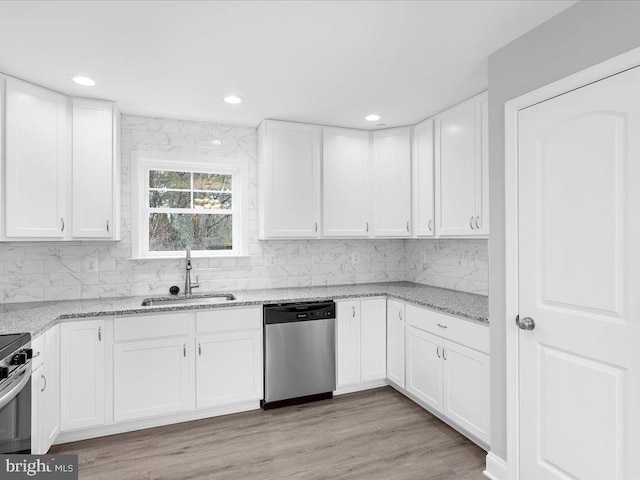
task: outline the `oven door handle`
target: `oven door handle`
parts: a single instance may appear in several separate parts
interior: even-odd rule
[[[18,395],[29,380],[31,376],[31,372],[30,368],[28,368],[19,373],[16,379],[12,383],[14,384],[7,393],[0,397],[0,409],[4,408],[7,405]]]

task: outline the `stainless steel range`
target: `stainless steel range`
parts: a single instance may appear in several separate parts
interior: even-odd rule
[[[16,334],[14,335],[0,335],[0,453],[4,454],[31,453],[31,365],[32,353],[29,334]]]

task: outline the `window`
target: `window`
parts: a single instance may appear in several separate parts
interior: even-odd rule
[[[132,202],[133,219],[138,226],[132,230],[138,235],[133,242],[133,256],[141,258],[183,256],[186,248],[190,248],[194,256],[212,256],[239,255],[244,252],[243,243],[244,238],[242,225],[246,222],[246,213],[242,210],[245,178],[241,168],[227,164],[187,163],[178,161],[138,159],[135,168],[139,180],[133,184],[138,186],[137,201]]]

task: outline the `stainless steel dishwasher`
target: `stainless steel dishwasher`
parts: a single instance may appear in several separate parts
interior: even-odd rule
[[[335,303],[330,301],[286,304],[270,304],[264,306],[264,387],[265,397],[261,406],[266,409],[323,399],[332,398],[336,385],[335,342]]]

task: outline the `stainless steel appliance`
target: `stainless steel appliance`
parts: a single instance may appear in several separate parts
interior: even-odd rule
[[[15,334],[13,335],[0,335],[0,454],[6,454],[31,453],[31,371],[32,353],[29,334]]]
[[[265,396],[262,406],[266,409],[328,398],[332,398],[336,385],[335,340],[335,303],[331,301],[287,304],[272,304],[264,306],[264,340]]]

